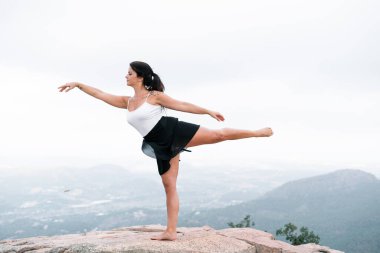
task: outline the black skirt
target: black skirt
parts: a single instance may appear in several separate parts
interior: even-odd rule
[[[166,116],[162,116],[158,122],[148,134],[144,138],[142,145],[142,149],[143,153],[150,157],[155,158],[157,162],[158,170],[160,176],[170,169],[170,165],[169,161],[179,153],[185,151],[192,152],[189,150],[185,149],[186,146],[190,141],[200,127],[200,125],[177,120],[178,118]]]

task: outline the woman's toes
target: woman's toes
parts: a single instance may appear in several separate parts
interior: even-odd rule
[[[268,137],[272,135],[273,133],[272,129],[268,127],[267,127],[256,131],[256,137]]]

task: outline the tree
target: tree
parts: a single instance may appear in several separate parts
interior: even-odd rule
[[[251,223],[250,216],[251,215],[246,215],[246,216],[240,223],[236,224],[232,223],[234,222],[230,222],[226,223],[231,227],[234,228],[238,227],[239,228],[244,227],[248,227],[253,226],[256,224],[252,221]]]
[[[314,243],[318,244],[320,239],[319,235],[315,235],[313,231],[308,232],[310,230],[306,227],[301,227],[300,230],[301,234],[299,235],[293,232],[297,230],[297,226],[291,223],[289,223],[284,225],[284,228],[278,229],[276,232],[276,236],[281,235],[286,236],[286,240],[290,241],[292,245],[299,245],[309,243]]]

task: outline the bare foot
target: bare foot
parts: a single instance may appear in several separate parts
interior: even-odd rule
[[[263,128],[255,131],[256,133],[256,137],[269,137],[274,134],[273,133],[273,132],[271,128],[267,127],[265,128]]]
[[[176,232],[171,232],[165,231],[159,235],[154,236],[149,239],[156,240],[168,240],[172,241],[176,240],[177,236],[176,237]]]

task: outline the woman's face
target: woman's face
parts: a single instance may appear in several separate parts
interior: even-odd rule
[[[140,82],[142,83],[142,77],[137,77],[137,73],[130,67],[129,67],[127,75],[125,77],[127,81],[127,85],[132,86],[134,86]]]

